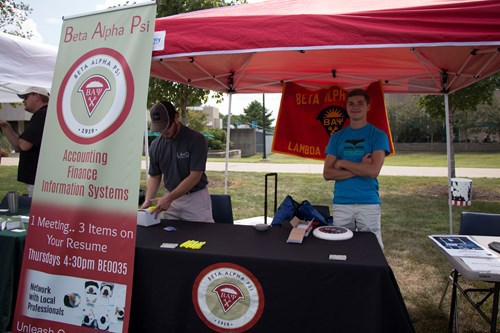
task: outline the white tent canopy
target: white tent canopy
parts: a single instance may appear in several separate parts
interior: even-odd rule
[[[21,101],[15,93],[21,91],[30,86],[38,86],[46,88],[50,90],[57,56],[57,48],[49,45],[4,33],[0,33],[0,103],[12,103]]]

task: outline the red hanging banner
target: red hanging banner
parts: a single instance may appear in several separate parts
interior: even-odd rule
[[[273,143],[272,151],[274,152],[314,159],[324,160],[326,146],[331,135],[349,124],[349,119],[346,109],[348,91],[336,85],[317,90],[310,90],[294,83],[286,83],[283,89],[282,98]],[[391,156],[394,152],[394,147],[386,110],[382,85],[378,81],[370,84],[366,90],[370,96],[370,110],[367,117],[369,122],[386,133],[389,139],[391,151]]]

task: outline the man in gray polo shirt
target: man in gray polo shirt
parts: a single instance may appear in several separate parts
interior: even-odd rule
[[[151,131],[161,133],[151,144],[150,151],[149,177],[147,185],[145,200],[141,207],[145,208],[156,205],[156,209],[152,212],[157,216],[160,212],[164,212],[163,218],[168,219],[201,222],[214,222],[211,207],[211,201],[207,187],[208,180],[205,173],[208,149],[206,141],[202,134],[187,127],[180,122],[175,108],[169,101],[163,101],[155,104],[150,110],[151,120]],[[164,195],[160,198],[154,198],[160,185],[163,176],[165,190]]]

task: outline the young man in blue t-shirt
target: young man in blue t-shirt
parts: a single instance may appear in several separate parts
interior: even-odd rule
[[[350,92],[347,97],[347,112],[350,118],[350,125],[332,135],[327,146],[323,174],[325,180],[334,180],[333,215],[334,225],[347,228],[354,231],[369,231],[374,233],[383,249],[383,244],[381,234],[381,211],[377,177],[383,165],[385,157],[390,153],[389,141],[386,134],[366,121],[370,106],[370,99],[368,93],[360,88]]]

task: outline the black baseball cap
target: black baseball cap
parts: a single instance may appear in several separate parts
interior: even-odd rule
[[[174,120],[175,116],[177,112],[174,106],[170,102],[166,101],[162,101],[157,103],[152,107],[150,111],[151,121],[151,126],[150,130],[153,132],[159,132],[171,126]]]

